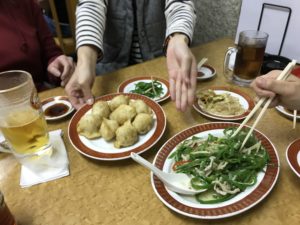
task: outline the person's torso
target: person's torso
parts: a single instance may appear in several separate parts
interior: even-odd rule
[[[134,27],[134,10],[136,10],[136,27],[139,39],[141,52],[144,60],[152,59],[163,54],[162,49],[163,41],[164,41],[166,25],[164,13],[165,1],[161,0],[136,0],[136,9],[133,8],[133,0],[108,0],[106,28],[104,35],[104,57],[100,64],[104,73],[111,70],[127,66],[129,62],[130,52]]]

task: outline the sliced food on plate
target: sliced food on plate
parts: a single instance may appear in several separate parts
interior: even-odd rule
[[[202,90],[198,90],[196,95],[197,99],[193,105],[196,110],[201,114],[205,116],[213,119],[224,120],[240,120],[246,117],[254,106],[254,102],[251,97],[244,93],[236,89],[225,87],[210,87],[212,88]]]
[[[264,199],[272,189],[277,180],[279,172],[279,159],[276,149],[267,137],[257,130],[253,132],[245,147],[241,148],[242,143],[250,127],[245,127],[238,135],[232,136],[239,124],[235,123],[221,122],[214,122],[195,126],[187,129],[177,134],[167,141],[158,152],[153,162],[156,167],[168,173],[183,173],[189,176],[191,180],[191,186],[197,190],[206,190],[194,196],[188,196],[176,193],[167,188],[157,177],[151,174],[152,184],[154,190],[159,199],[169,208],[181,214],[189,217],[205,219],[215,219],[228,217],[239,214],[251,208]]]
[[[143,77],[135,77],[131,79],[125,81],[119,86],[118,91],[118,92],[129,93],[134,93],[146,96],[158,102],[160,102],[167,99],[170,95],[169,90],[169,83],[167,80],[157,77],[149,76],[145,76]]]

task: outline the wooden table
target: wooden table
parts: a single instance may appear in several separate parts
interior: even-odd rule
[[[151,186],[149,171],[145,169],[130,159],[119,161],[99,161],[90,159],[82,155],[73,148],[68,139],[67,129],[70,118],[60,122],[49,123],[49,130],[62,129],[64,132],[64,140],[68,153],[70,164],[70,176],[64,178],[23,189],[19,187],[20,167],[12,155],[0,153],[0,188],[4,194],[7,204],[21,225],[46,225],[75,224],[82,225],[111,224],[115,225],[122,224],[135,225],[170,224],[174,225],[201,224],[249,224],[254,225],[261,224],[268,225],[289,224],[294,225],[300,223],[300,179],[292,172],[285,158],[285,152],[288,144],[300,136],[300,125],[298,124],[296,129],[292,130],[292,121],[282,116],[274,109],[269,109],[259,124],[257,128],[267,136],[277,148],[281,163],[279,180],[268,197],[250,210],[230,218],[212,221],[199,220],[186,217],[169,210],[156,196]],[[134,76],[151,75],[168,78],[164,57],[123,69],[104,76],[97,77],[93,91],[96,96],[116,92],[118,85],[123,81]],[[176,110],[173,102],[167,101],[161,104],[167,116],[167,128],[162,138],[153,148],[142,154],[147,160],[152,160],[162,144],[175,134],[188,127],[211,121],[203,117],[192,108],[183,113]],[[217,77],[212,80],[198,83],[198,89],[215,85],[221,85],[234,86],[226,82],[222,72],[223,57],[227,47],[232,46],[233,40],[225,38],[192,49],[198,61],[203,57],[207,57],[209,62],[217,71]],[[41,99],[52,96],[64,95],[64,90],[60,88],[40,93]],[[236,87],[240,89],[254,97],[252,89]]]

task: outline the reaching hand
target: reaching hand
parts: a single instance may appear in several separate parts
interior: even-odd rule
[[[61,86],[65,86],[66,84],[69,80],[73,72],[74,72],[75,66],[71,57],[68,57],[64,55],[61,55],[56,58],[49,64],[47,69],[49,73],[50,73],[56,77],[59,77],[61,80]]]
[[[284,81],[280,81],[276,80],[277,76],[282,72],[274,70],[265,75],[259,77],[254,80],[251,84],[251,86],[256,93],[260,97],[271,97],[275,96],[269,107],[273,107],[279,104],[290,109],[295,109],[300,110],[300,91],[299,93],[300,85],[300,79],[296,77],[291,75],[288,79]]]
[[[167,66],[169,75],[170,85],[170,89],[171,99],[176,102],[176,108],[182,111],[185,111],[188,105],[192,105],[194,102],[196,87],[196,79],[197,75],[196,62],[195,58],[189,48],[187,44],[187,37],[182,34],[175,34],[170,40],[168,45],[167,52]]]
[[[67,94],[72,105],[77,109],[78,109],[86,103],[89,104],[93,104],[94,100],[91,90],[94,82],[95,74],[95,70],[92,69],[83,65],[78,64],[73,75],[72,76],[70,80],[67,84],[65,88],[65,90]]]

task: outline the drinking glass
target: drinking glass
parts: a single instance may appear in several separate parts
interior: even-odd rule
[[[260,72],[264,57],[265,50],[267,43],[268,38],[268,34],[261,31],[251,30],[242,31],[239,35],[238,45],[235,47],[231,47],[227,50],[224,61],[224,74],[227,79],[238,85],[243,86],[248,86],[256,77],[260,75]],[[229,63],[233,61],[235,63]],[[234,55],[236,56],[234,60]]]
[[[30,167],[31,164],[46,155],[51,156],[53,150],[49,138],[46,121],[42,110],[38,95],[31,76],[28,72],[19,70],[13,70],[0,73],[0,129],[8,145],[9,149],[23,165]]]

